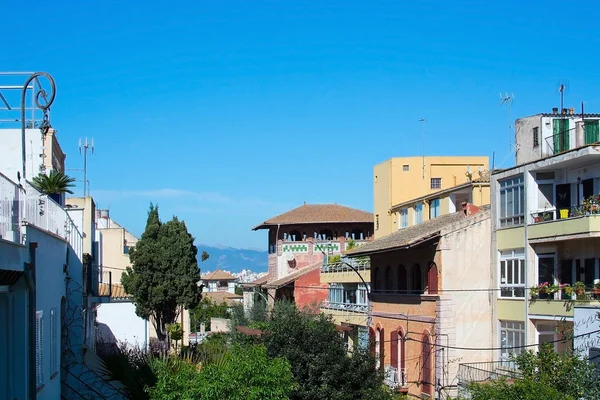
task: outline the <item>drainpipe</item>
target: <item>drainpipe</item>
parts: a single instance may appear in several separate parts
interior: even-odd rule
[[[35,281],[36,259],[36,253],[37,243],[30,243],[29,248],[30,262],[25,264],[25,281],[28,288],[28,359],[28,374],[29,400],[35,400],[37,397],[36,374],[36,370],[35,366],[36,362],[36,332],[35,328],[36,322],[36,286]]]

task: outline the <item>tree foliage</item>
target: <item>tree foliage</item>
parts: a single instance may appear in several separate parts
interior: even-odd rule
[[[218,304],[207,297],[203,297],[201,301],[197,306],[190,310],[190,325],[192,330],[197,331],[200,329],[200,325],[204,324],[206,330],[210,331],[210,322],[211,318],[230,318],[229,307],[225,302]]]
[[[75,179],[57,170],[52,170],[48,175],[41,173],[33,178],[31,183],[34,188],[47,195],[68,193],[71,194],[74,192],[69,189],[74,186]]]
[[[193,244],[194,238],[188,233],[185,223],[175,218],[163,224],[160,220],[157,206],[151,204],[145,230],[141,238],[130,252],[130,260],[132,264],[122,276],[121,281],[126,292],[131,295],[136,308],[137,315],[152,322],[156,330],[159,340],[164,341],[166,337],[166,326],[176,321],[180,307],[189,309],[195,307],[201,299],[201,293],[197,283],[201,279],[196,257],[198,248]]]
[[[474,400],[494,399],[501,400],[522,400],[547,399],[554,400],[596,399],[600,397],[600,383],[597,368],[585,359],[581,359],[577,355],[563,354],[556,353],[550,344],[541,345],[538,352],[527,351],[519,355],[515,360],[522,377],[512,382],[501,380],[485,384],[472,384],[469,388],[470,398]]]
[[[289,362],[282,358],[269,358],[264,346],[254,345],[256,346],[235,346],[226,354],[223,365],[211,364],[202,369],[200,376],[202,399],[211,400],[229,399],[234,400],[287,400],[293,387],[293,378]]]
[[[324,399],[339,400],[364,399],[389,399],[389,394],[383,387],[383,376],[376,368],[376,360],[366,349],[354,348],[350,356],[344,341],[335,329],[335,325],[323,314],[316,315],[299,311],[294,304],[277,302],[270,320],[266,323],[260,322],[265,331],[264,344],[270,357],[283,357],[289,361],[296,384],[290,396],[292,400]],[[247,321],[252,325],[253,321]]]

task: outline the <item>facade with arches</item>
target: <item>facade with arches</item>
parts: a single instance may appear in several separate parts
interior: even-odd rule
[[[384,368],[387,384],[411,395],[435,397],[436,393],[457,394],[454,387],[459,362],[491,361],[492,355],[485,352],[462,352],[454,347],[492,347],[491,304],[488,290],[472,290],[490,288],[490,212],[488,206],[477,207],[467,203],[462,211],[445,215],[393,233],[353,251],[352,256],[369,256],[371,265],[372,321],[370,332],[379,366]]]

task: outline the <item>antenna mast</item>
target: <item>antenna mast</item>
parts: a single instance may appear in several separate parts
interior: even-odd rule
[[[425,159],[424,161],[425,153],[425,134],[426,132],[425,127],[426,119],[422,118],[418,121],[421,123],[422,131],[422,179],[425,179]]]
[[[91,150],[91,154],[94,154],[94,139],[92,138],[90,143],[86,137],[83,143],[81,137],[79,140],[79,147],[80,155],[83,150],[84,162],[84,169],[83,167],[84,175],[84,187],[83,194],[85,198],[89,193],[89,187],[87,179],[87,154],[88,150]]]
[[[508,122],[509,144],[509,149],[512,153],[513,149],[513,130],[511,113],[512,109],[512,105],[514,101],[514,94],[504,93],[505,94],[500,93],[500,105],[508,105]]]
[[[564,83],[561,83],[559,86],[560,100],[560,106],[559,113],[561,114],[564,112],[562,111],[564,108],[564,94],[566,87]]]

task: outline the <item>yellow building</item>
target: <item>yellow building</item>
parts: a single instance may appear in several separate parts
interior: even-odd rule
[[[489,171],[478,171],[477,178],[473,176],[471,181],[449,188],[436,191],[423,196],[394,205],[390,208],[394,229],[400,229],[415,225],[442,215],[450,214],[461,210],[464,203],[472,204],[479,207],[490,204],[490,184]]]
[[[487,171],[489,166],[488,156],[428,156],[424,157],[410,157],[392,158],[374,167],[374,189],[375,239],[388,235],[398,228],[398,221],[393,217],[392,206],[436,192],[469,182],[469,176],[477,179],[479,171]],[[421,209],[422,215],[429,214],[428,209]]]

